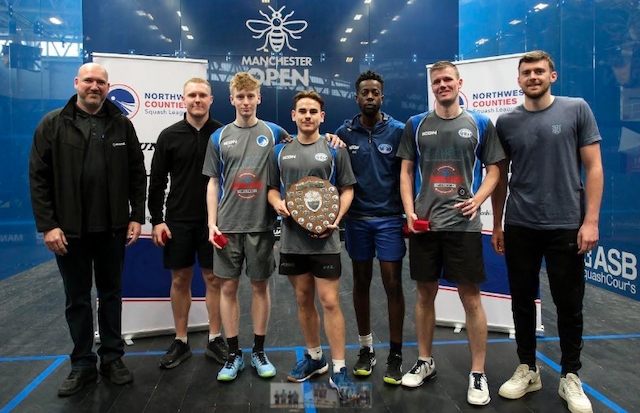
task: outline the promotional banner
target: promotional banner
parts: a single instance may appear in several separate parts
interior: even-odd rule
[[[107,99],[118,106],[134,124],[145,158],[145,166],[148,177],[157,137],[162,130],[183,118],[186,111],[182,98],[183,84],[192,77],[207,78],[207,60],[202,60],[94,53],[93,62],[103,65],[109,74],[110,90]],[[122,333],[125,338],[173,331],[174,325],[170,301],[171,275],[162,265],[162,249],[152,245],[150,215],[147,209],[141,238],[126,251],[123,273],[123,300]],[[189,328],[209,325],[204,298],[205,289],[200,270],[195,265],[192,288],[193,300],[189,317]]]
[[[485,114],[495,123],[499,115],[511,111],[524,101],[524,95],[517,83],[517,68],[521,54],[455,62],[463,82],[459,95],[459,103],[462,108]],[[515,333],[511,307],[511,301],[504,257],[495,253],[491,245],[491,237],[493,226],[493,214],[490,198],[481,206],[481,218],[483,226],[483,254],[488,280],[481,285],[482,302],[485,310],[489,329],[493,331],[502,331],[511,334]],[[443,282],[436,298],[436,315],[438,324],[452,325],[458,329],[465,326],[465,313],[454,284]],[[541,300],[536,299],[537,322],[536,331],[541,336],[544,331],[541,319]],[[437,103],[430,87],[429,65],[427,69],[428,100],[430,110],[434,109]]]

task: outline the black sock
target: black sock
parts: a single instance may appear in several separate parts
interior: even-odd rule
[[[229,349],[229,353],[239,353],[239,343],[238,336],[233,336],[235,337],[227,337],[227,342]]]
[[[390,341],[390,353],[398,354],[401,355],[402,347],[402,342],[396,342]]]
[[[532,371],[536,371],[537,369],[535,362],[532,364],[528,364],[529,370]]]
[[[264,349],[265,335],[259,335],[255,334],[254,337],[254,341],[253,352],[264,351]]]

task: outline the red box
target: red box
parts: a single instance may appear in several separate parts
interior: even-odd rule
[[[220,246],[223,249],[228,242],[228,240],[226,236],[222,234],[217,234],[215,235],[214,236],[214,242]]]
[[[414,221],[414,229],[417,231],[428,231],[429,229],[429,221],[427,220],[421,220],[419,219]]]
[[[168,237],[168,233],[165,231],[163,231],[161,237],[162,242],[165,246],[167,243],[169,238]]]

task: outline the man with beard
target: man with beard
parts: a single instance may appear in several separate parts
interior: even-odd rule
[[[433,338],[436,318],[434,305],[440,277],[455,284],[465,312],[471,359],[471,368],[467,391],[467,402],[474,405],[486,405],[491,400],[484,368],[486,354],[487,322],[480,295],[480,283],[486,280],[483,258],[480,214],[478,209],[495,188],[500,176],[499,165],[505,157],[493,125],[486,115],[464,110],[459,106],[459,91],[463,83],[456,66],[452,62],[440,61],[430,67],[431,89],[436,99],[435,109],[430,112],[412,116],[406,124],[397,155],[402,158],[401,173],[401,195],[410,232],[409,245],[411,278],[417,281],[418,296],[415,309],[415,319],[419,358],[410,371],[402,377],[402,386],[417,387],[436,375],[435,363],[432,357]],[[417,219],[428,221],[430,230],[426,231],[419,230]],[[486,167],[486,177],[482,179],[482,165]]]
[[[353,275],[353,302],[358,326],[360,346],[359,358],[353,369],[354,375],[369,376],[376,363],[370,320],[370,291],[373,269],[373,259],[376,255],[380,263],[381,276],[387,297],[388,317],[390,336],[390,349],[384,379],[386,383],[399,385],[402,378],[402,337],[405,306],[401,277],[402,263],[406,250],[402,229],[404,223],[399,180],[401,159],[395,156],[405,126],[382,111],[384,81],[377,72],[367,71],[359,76],[355,83],[356,91],[356,100],[361,112],[338,129],[336,133],[347,145],[355,177],[357,182],[354,186],[354,199],[345,219],[345,245],[352,261]]]
[[[204,355],[223,365],[227,355],[226,345],[221,335],[220,304],[220,279],[213,276],[213,247],[208,240],[208,232],[206,206],[206,190],[208,179],[201,172],[209,137],[223,124],[211,118],[209,110],[213,100],[210,83],[203,78],[191,78],[184,84],[182,99],[187,111],[183,119],[163,130],[159,135],[152,161],[149,189],[149,209],[153,226],[152,239],[156,246],[163,247],[163,266],[171,271],[172,282],[170,295],[176,333],[175,339],[159,363],[161,368],[169,369],[177,366],[192,355],[187,336],[189,311],[191,306],[191,286],[196,253],[206,287],[205,301],[208,313],[209,327],[208,343]],[[171,176],[171,188],[166,200],[166,215],[163,215],[164,197],[169,175]]]
[[[511,294],[518,356],[520,363],[512,377],[500,387],[499,394],[507,399],[516,399],[542,387],[539,370],[536,364],[536,322],[535,301],[539,288],[539,271],[544,257],[552,296],[557,309],[562,368],[558,395],[567,401],[570,412],[591,412],[592,408],[577,374],[581,367],[580,356],[582,346],[583,318],[582,311],[585,286],[584,271],[584,255],[596,246],[599,238],[598,223],[603,186],[603,173],[600,148],[601,137],[592,111],[583,99],[552,96],[550,87],[557,79],[552,58],[544,51],[527,52],[520,60],[518,68],[518,83],[525,95],[524,104],[499,117],[496,128],[511,164],[510,193],[507,201],[504,232],[502,228],[502,213],[505,201],[507,182],[506,169],[502,171],[500,182],[493,196],[494,226],[492,241],[495,252],[505,255]],[[581,164],[585,171],[585,185],[581,179]]]
[[[47,114],[35,130],[29,162],[29,170],[31,197],[37,231],[43,232],[45,246],[54,253],[63,280],[66,299],[65,315],[74,346],[71,356],[71,372],[58,389],[58,396],[63,397],[77,393],[84,387],[95,382],[98,374],[96,367],[97,355],[93,352],[94,334],[91,290],[94,275],[99,299],[98,321],[101,344],[97,352],[100,357],[100,373],[113,383],[122,385],[133,381],[133,375],[121,360],[124,353],[124,342],[121,336],[122,292],[122,271],[125,249],[137,241],[144,221],[144,207],[146,180],[143,154],[133,126],[116,105],[106,100],[109,89],[108,73],[102,66],[94,63],[87,63],[80,67],[74,85],[77,92],[66,105]]]

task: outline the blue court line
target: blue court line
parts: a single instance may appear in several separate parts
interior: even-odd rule
[[[623,409],[593,388],[586,383],[582,382],[583,388],[586,392],[590,394],[593,398],[597,400],[617,413],[627,413],[627,411]],[[559,373],[561,372],[561,366],[556,363],[538,351],[536,351],[537,357],[544,362],[553,369]]]
[[[6,405],[0,410],[0,413],[7,413],[11,411],[20,403],[43,381],[59,366],[66,361],[67,357],[65,356],[63,357],[57,357],[56,360],[30,383],[15,397]]]
[[[55,360],[53,364],[46,369],[2,409],[0,413],[8,413],[20,403],[61,364],[67,360],[68,355],[54,355],[51,356],[0,357],[0,362]],[[587,384],[583,383],[583,389],[596,399],[617,413],[628,413],[626,411]],[[640,338],[640,334],[625,334],[623,335],[613,335],[583,336],[583,340],[603,340]],[[267,347],[264,351],[277,352],[286,352],[295,351],[297,359],[304,357],[305,346],[295,347]],[[124,356],[159,356],[164,355],[166,351],[148,351],[144,352],[128,352]],[[468,340],[458,340],[434,341],[433,346],[450,345],[468,345]],[[559,373],[561,370],[560,366],[538,351],[537,357]],[[514,343],[513,339],[506,338],[502,339],[488,339],[487,344],[500,343]],[[537,341],[559,341],[559,337],[538,337]],[[306,413],[316,413],[315,405],[304,408]],[[403,347],[416,347],[418,342],[404,342]],[[374,344],[373,348],[381,348],[390,347],[387,343]],[[303,383],[303,393],[311,389],[308,381]],[[346,349],[359,349],[359,344],[346,345]],[[204,353],[204,350],[196,350],[192,352],[198,354]],[[323,346],[323,349],[328,349],[328,346]]]

